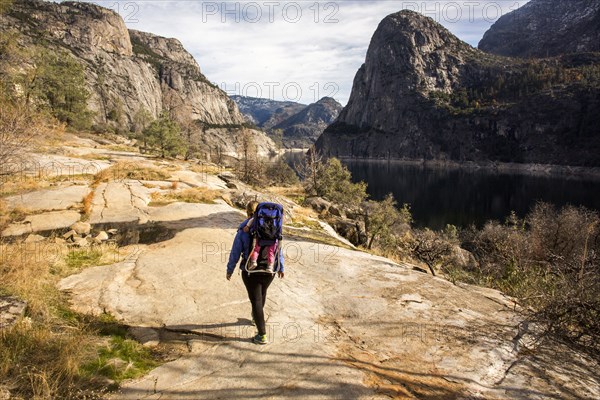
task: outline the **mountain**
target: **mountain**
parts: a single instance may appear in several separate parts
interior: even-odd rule
[[[518,9],[500,17],[485,34],[478,47],[486,52],[513,57],[549,57],[578,52],[600,52],[600,0],[533,0]]]
[[[290,117],[276,125],[272,129],[281,131],[283,145],[288,148],[308,148],[313,145],[318,138],[328,125],[332,123],[337,117],[342,109],[342,105],[332,98],[325,97],[317,102],[309,105],[296,114]]]
[[[194,58],[177,39],[161,37],[150,33],[128,30],[122,18],[113,11],[90,3],[74,2],[59,3],[36,0],[16,0],[0,21],[0,29],[4,32],[17,32],[19,44],[24,48],[35,49],[43,48],[50,51],[60,51],[73,58],[84,67],[86,84],[89,93],[88,108],[94,112],[94,122],[97,127],[128,130],[133,126],[136,113],[145,108],[155,119],[164,111],[176,109],[182,120],[195,121],[206,151],[212,152],[217,145],[220,152],[235,152],[237,139],[245,121],[236,104],[219,88],[211,83],[202,73]],[[274,143],[259,131],[253,131],[262,153],[275,149]],[[115,121],[110,115],[124,115],[120,121]]]
[[[235,95],[231,97],[236,103],[248,122],[254,123],[257,127],[267,130],[271,128],[275,125],[304,109],[307,105],[289,101],[279,101],[262,98]]]
[[[315,144],[317,150],[328,156],[422,160],[445,160],[485,162],[493,161],[588,166],[600,166],[600,59],[600,55],[592,53],[568,55],[548,60],[530,60],[512,59],[485,53],[464,43],[432,19],[411,11],[406,10],[388,16],[381,22],[373,36],[364,63],[356,74],[349,102],[335,122],[326,129]]]
[[[335,120],[343,107],[332,98],[326,97],[313,104],[308,105],[287,101],[278,101],[267,99],[242,96],[235,95],[231,98],[237,103],[240,110],[245,116],[247,121],[266,131],[277,142],[281,142],[285,148],[306,148],[311,147],[324,129]]]

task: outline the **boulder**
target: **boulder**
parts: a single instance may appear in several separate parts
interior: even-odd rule
[[[311,208],[319,213],[321,213],[329,211],[332,205],[330,202],[320,197],[310,197],[306,199],[305,198],[304,205],[309,207]]]
[[[327,222],[334,228],[337,233],[351,242],[354,246],[365,244],[367,240],[366,236],[364,232],[364,228],[360,222],[348,219],[337,217],[330,217]]]
[[[105,241],[109,239],[109,236],[107,232],[103,231],[101,231],[95,238],[95,240],[102,242]]]
[[[466,270],[472,270],[477,269],[479,265],[477,261],[472,253],[458,246],[454,246],[451,250],[450,261],[454,265]]]
[[[345,213],[341,208],[336,205],[332,204],[329,208],[329,210],[328,210],[331,215],[338,217],[345,217]]]
[[[91,229],[91,224],[84,222],[79,221],[69,227],[78,234],[81,235],[86,235],[90,233]]]
[[[45,237],[40,235],[35,234],[31,234],[25,239],[25,243],[35,243],[40,242],[45,240]]]
[[[75,245],[79,247],[87,247],[91,244],[90,243],[86,238],[76,237],[73,242],[74,244]]]
[[[9,296],[0,296],[0,329],[8,328],[14,325],[24,314],[26,309],[27,303],[15,297]]]
[[[76,231],[71,229],[71,230],[64,234],[63,233],[63,238],[67,240],[72,239],[78,235]]]

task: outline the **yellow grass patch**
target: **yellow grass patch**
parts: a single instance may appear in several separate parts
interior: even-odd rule
[[[175,202],[200,203],[213,204],[215,199],[221,197],[221,191],[200,187],[198,188],[192,188],[179,191],[173,191],[165,193],[156,192],[151,195],[152,199],[151,206],[156,206],[169,204]]]
[[[169,179],[170,174],[161,168],[151,167],[137,163],[124,162],[120,162],[100,172],[95,175],[94,183],[96,184],[109,181],[130,179],[133,180],[147,180],[152,181]]]

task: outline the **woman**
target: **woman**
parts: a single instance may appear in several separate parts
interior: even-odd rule
[[[274,274],[268,273],[255,273],[249,274],[246,270],[246,263],[251,251],[252,236],[244,229],[253,215],[258,205],[257,201],[252,201],[248,203],[246,210],[248,218],[240,224],[234,241],[227,266],[227,272],[226,277],[229,281],[241,256],[240,270],[242,271],[242,278],[252,305],[252,315],[257,327],[258,332],[253,341],[258,344],[267,344],[268,342],[264,317],[264,306],[266,302],[267,290],[274,278]],[[278,265],[276,269],[279,278],[284,278],[284,261],[282,252],[280,250]]]

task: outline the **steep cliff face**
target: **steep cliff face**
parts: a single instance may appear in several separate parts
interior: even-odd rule
[[[410,11],[402,11],[384,18],[371,40],[365,63],[357,73],[349,102],[337,119],[316,142],[316,149],[326,155],[344,157],[454,160],[459,161],[496,161],[595,166],[600,165],[600,133],[597,128],[600,123],[600,56],[592,54],[567,56],[557,59],[527,62],[486,54],[464,43],[431,19]]]
[[[371,127],[380,129],[387,125],[392,126],[399,123],[403,116],[396,112],[398,103],[405,103],[405,96],[418,92],[425,92],[429,90],[439,90],[448,94],[457,86],[460,73],[459,68],[465,62],[465,58],[477,51],[461,41],[430,18],[426,18],[414,12],[403,11],[386,17],[380,24],[371,40],[365,62],[356,75],[348,104],[341,113],[338,120],[345,123],[359,127]]]
[[[478,47],[482,50],[496,54],[515,57],[550,57],[568,53],[600,51],[600,0],[532,0],[520,8],[501,17],[485,34]]]
[[[283,145],[288,148],[308,148],[313,145],[318,138],[328,125],[332,123],[337,117],[342,109],[342,105],[332,98],[325,97],[315,103],[311,104],[295,114],[276,125],[271,129],[281,131]]]
[[[20,31],[22,44],[26,46],[37,44],[49,48],[65,50],[76,58],[85,68],[87,86],[90,93],[89,108],[95,112],[95,123],[108,123],[107,116],[111,110],[118,109],[125,117],[125,124],[130,125],[137,110],[147,109],[155,118],[163,109],[183,104],[190,107],[190,118],[210,124],[225,125],[243,124],[244,120],[236,105],[224,92],[213,85],[205,78],[195,60],[176,39],[169,39],[146,33],[128,30],[120,16],[112,11],[92,4],[75,2],[54,3],[35,0],[17,0],[0,23],[4,29],[15,28]]]

